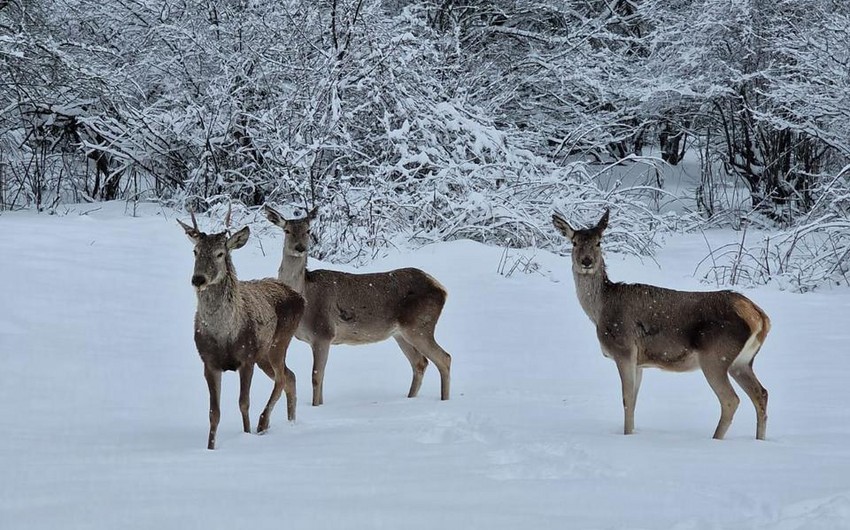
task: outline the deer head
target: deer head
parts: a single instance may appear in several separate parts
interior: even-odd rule
[[[566,237],[570,239],[573,245],[572,254],[573,271],[579,274],[597,274],[604,265],[601,247],[601,241],[604,230],[608,227],[609,211],[607,208],[595,227],[577,230],[571,227],[565,219],[557,214],[553,214],[553,225]]]
[[[286,219],[277,211],[269,206],[265,206],[265,210],[268,220],[283,229],[285,233],[284,250],[284,254],[296,257],[303,257],[307,255],[310,244],[310,222],[316,218],[318,209],[315,207],[309,211],[306,217],[298,219]]]
[[[194,213],[190,211],[192,222],[192,226],[187,225],[178,219],[177,221],[185,231],[187,236],[194,244],[195,265],[191,283],[199,292],[219,283],[232,272],[230,257],[230,251],[243,247],[247,242],[250,235],[250,230],[247,226],[230,236],[225,232],[210,234],[203,233],[199,230]]]

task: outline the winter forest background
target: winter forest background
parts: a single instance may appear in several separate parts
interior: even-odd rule
[[[19,529],[163,528],[344,529],[830,530],[850,528],[850,362],[850,0],[0,0],[0,278],[0,527]],[[358,273],[417,266],[439,280],[450,294],[435,333],[452,358],[451,400],[441,401],[438,370],[427,369],[419,397],[407,399],[412,367],[394,341],[331,348],[322,407],[311,407],[312,348],[299,340],[289,344],[286,362],[297,378],[297,420],[289,423],[279,401],[268,436],[242,432],[237,374],[223,377],[218,448],[208,452],[209,396],[194,341],[193,251],[175,218],[188,222],[193,209],[203,231],[218,231],[230,205],[234,226],[251,225],[251,240],[232,257],[241,280],[274,276],[280,265],[283,232],[264,218],[263,203],[294,217],[318,205],[308,266]],[[596,329],[577,301],[567,242],[552,226],[553,210],[584,226],[597,222],[605,206],[612,209],[603,244],[611,279],[690,291],[735,287],[770,314],[772,328],[754,369],[770,395],[766,441],[755,440],[756,412],[744,392],[726,440],[710,439],[719,414],[717,398],[700,371],[678,374],[646,369],[636,410],[636,435],[624,437],[622,387],[615,364],[601,354]],[[274,383],[258,371],[251,388],[251,419],[256,422]]]
[[[401,241],[426,242],[464,238],[506,246],[563,247],[548,220],[553,209],[591,221],[609,204],[628,228],[612,234],[615,249],[649,255],[662,233],[722,226],[742,230],[741,244],[713,253],[702,274],[720,284],[776,282],[795,291],[850,282],[850,3],[845,0],[592,0],[534,1],[272,0],[0,0],[0,210],[31,208],[61,213],[63,204],[112,200],[155,201],[200,211],[220,209],[232,200],[244,221],[263,203],[320,206],[322,213],[316,258],[360,262]],[[671,174],[690,185],[674,190],[664,189]],[[770,230],[770,236],[746,236],[748,230]]]

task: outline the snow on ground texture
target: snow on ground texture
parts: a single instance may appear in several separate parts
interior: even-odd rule
[[[675,374],[646,370],[638,404],[635,436],[623,437],[619,382],[614,364],[600,355],[592,326],[577,304],[567,258],[536,252],[542,273],[497,275],[501,251],[465,241],[436,245],[375,262],[369,270],[415,265],[435,275],[451,292],[436,337],[453,356],[452,400],[439,402],[439,374],[430,366],[419,399],[406,399],[411,368],[393,341],[358,347],[333,346],[326,377],[324,406],[310,407],[310,350],[298,341],[290,348],[289,364],[298,376],[298,421],[288,425],[282,400],[274,414],[269,435],[242,434],[237,403],[237,377],[225,373],[217,451],[206,451],[208,394],[191,334],[195,300],[189,281],[193,262],[191,246],[173,218],[150,214],[134,219],[106,209],[89,215],[60,217],[22,213],[0,215],[0,273],[5,280],[0,301],[0,528],[323,528],[744,529],[833,529],[850,527],[850,409],[847,405],[850,294],[846,290],[800,295],[765,289],[747,293],[771,315],[774,328],[756,362],[756,372],[770,392],[768,441],[755,441],[755,413],[745,395],[726,441],[711,441],[720,406],[700,373]],[[674,288],[705,289],[689,275],[706,251],[702,235],[671,238],[655,264],[609,255],[609,270],[613,279],[662,283]],[[242,279],[276,274],[281,243],[270,231],[261,248],[256,237],[233,258]],[[270,381],[257,370],[252,393],[252,425],[271,391]],[[735,240],[734,233],[709,233],[711,240]]]

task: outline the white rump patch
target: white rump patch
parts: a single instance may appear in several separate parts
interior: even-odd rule
[[[758,329],[750,336],[740,352],[733,362],[731,366],[739,366],[748,365],[759,350],[762,345],[757,336],[762,329]]]

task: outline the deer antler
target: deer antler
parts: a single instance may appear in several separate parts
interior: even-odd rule
[[[226,230],[229,234],[230,230],[230,229],[232,210],[232,204],[230,201],[228,205],[228,210],[226,215],[225,218],[225,226]]]
[[[194,212],[192,208],[188,208],[190,214],[193,227],[195,231],[200,232],[196,219]]]

